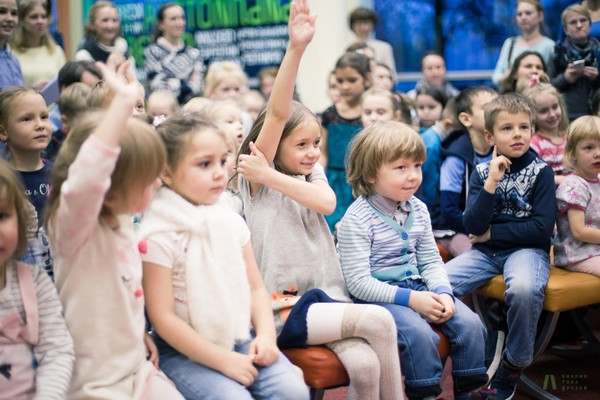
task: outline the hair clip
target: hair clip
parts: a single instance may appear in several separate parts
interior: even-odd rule
[[[167,120],[167,118],[164,114],[160,114],[162,115],[155,116],[153,120],[152,124],[155,128],[157,127],[165,121]]]
[[[532,88],[539,84],[540,82],[539,76],[537,74],[533,74],[530,79],[528,84],[528,88]]]

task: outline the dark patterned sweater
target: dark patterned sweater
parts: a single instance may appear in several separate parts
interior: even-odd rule
[[[505,173],[493,194],[487,192],[483,187],[489,173],[490,161],[478,165],[470,180],[470,187],[467,205],[464,215],[464,224],[469,233],[482,236],[491,226],[491,237],[489,241],[475,244],[474,248],[490,255],[500,252],[525,248],[536,248],[549,251],[551,237],[555,222],[555,187],[552,169],[530,150],[522,156],[511,160],[510,172]]]

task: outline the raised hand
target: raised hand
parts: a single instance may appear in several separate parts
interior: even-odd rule
[[[490,193],[494,193],[498,183],[504,175],[509,169],[512,162],[506,157],[502,155],[498,155],[497,150],[497,146],[494,146],[492,158],[490,162],[489,173],[488,177],[484,185],[484,189]]]
[[[288,24],[289,38],[291,47],[306,47],[311,41],[315,33],[315,28],[316,14],[310,14],[310,9],[308,5],[308,0],[293,0],[291,6]]]
[[[119,65],[116,59],[109,59],[106,64],[100,62],[96,62],[96,66],[100,71],[102,73],[103,79],[110,89],[115,95],[113,98],[118,95],[127,97],[128,98],[136,99],[139,95],[139,85],[135,77],[129,77],[127,74],[130,68],[131,61],[127,60]]]

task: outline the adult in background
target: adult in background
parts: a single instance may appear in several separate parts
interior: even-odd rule
[[[594,38],[590,36],[591,17],[587,9],[578,4],[567,7],[560,16],[566,37],[556,45],[553,57],[553,69],[555,73],[550,82],[563,94],[567,108],[569,120],[572,121],[581,116],[591,114],[590,101],[594,93],[600,86],[600,81],[598,77],[598,69],[600,53],[600,42]]]
[[[25,85],[41,89],[51,80],[55,78],[66,61],[63,49],[57,45],[48,29],[49,17],[46,5],[46,0],[20,0],[18,5],[19,23],[11,42],[11,50],[20,63]]]
[[[187,46],[182,39],[186,29],[186,17],[182,7],[173,3],[169,3],[162,6],[157,13],[157,22],[154,28],[154,42],[144,50],[147,85],[150,93],[157,90],[169,90],[176,96],[180,104],[184,104],[193,97],[202,95],[203,90],[202,81],[204,68],[199,49]]]
[[[493,83],[498,87],[502,87],[502,83],[509,75],[515,59],[523,52],[527,50],[539,53],[543,58],[545,63],[549,64],[554,48],[555,42],[541,33],[541,28],[544,22],[544,14],[543,7],[539,0],[518,0],[516,6],[516,23],[521,32],[521,35],[510,37],[506,39],[502,47],[492,78]]]
[[[417,82],[415,89],[411,90],[407,93],[413,100],[416,98],[418,92],[423,85],[436,86],[440,87],[444,94],[448,99],[456,97],[461,92],[457,89],[446,80],[446,68],[445,61],[442,55],[434,51],[430,51],[425,54],[422,59],[421,64],[422,79]]]
[[[114,58],[116,63],[120,64],[131,58],[127,42],[121,35],[121,30],[120,17],[116,6],[111,2],[102,0],[95,3],[90,9],[88,15],[88,20],[85,26],[85,39],[76,53],[75,58],[76,61],[94,61],[107,63],[109,57]],[[135,61],[132,59],[130,71],[127,73],[135,74]]]
[[[364,42],[376,52],[376,62],[384,64],[390,68],[393,74],[394,82],[396,77],[396,67],[393,50],[390,44],[384,41],[378,40],[372,37],[374,28],[378,21],[378,15],[374,10],[363,7],[357,7],[349,16],[349,27],[355,35],[358,40]]]
[[[0,12],[0,90],[12,86],[16,86],[23,85],[23,79],[20,64],[18,60],[8,49],[8,42],[14,31],[18,22],[18,13],[16,0],[0,0],[0,8],[3,12]]]

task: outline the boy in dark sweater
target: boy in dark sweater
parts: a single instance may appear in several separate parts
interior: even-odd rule
[[[529,149],[533,126],[532,105],[527,98],[519,94],[508,94],[497,97],[485,107],[485,140],[494,148],[491,160],[477,165],[470,178],[469,195],[463,221],[473,245],[472,249],[453,259],[446,266],[455,296],[463,296],[477,289],[498,274],[503,274],[507,288],[505,295],[508,311],[507,315],[508,333],[502,361],[490,387],[497,389],[497,399],[512,399],[522,370],[533,361],[533,349],[537,325],[544,301],[544,291],[549,275],[549,259],[550,239],[555,221],[555,187],[552,169]]]

